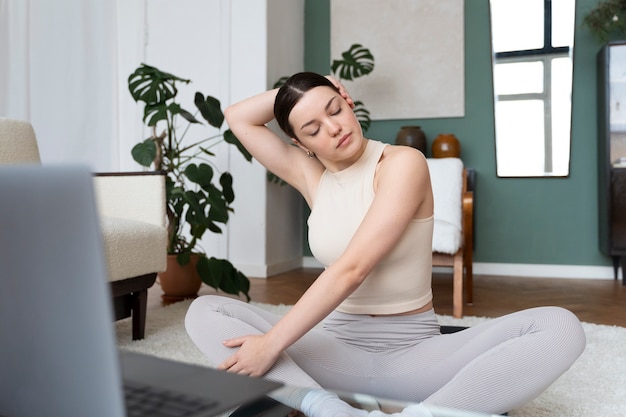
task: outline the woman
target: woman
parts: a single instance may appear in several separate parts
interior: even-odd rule
[[[522,405],[539,395],[574,362],[584,349],[585,336],[577,317],[564,309],[549,307],[521,311],[451,335],[441,335],[432,304],[431,279],[433,200],[425,156],[413,148],[388,145],[365,138],[353,111],[353,101],[336,80],[311,73],[293,74],[283,87],[259,94],[227,108],[226,119],[233,132],[260,163],[298,190],[311,208],[309,240],[313,255],[327,267],[289,312],[281,318],[237,300],[215,296],[203,296],[193,302],[186,317],[186,329],[199,348],[223,370],[278,380],[289,385],[273,397],[312,416],[367,415],[364,411],[354,409],[322,389],[359,393],[435,406],[500,414]],[[265,126],[275,118],[296,147],[284,141]],[[416,406],[402,412],[407,416],[417,412]],[[323,329],[313,328],[323,321]]]

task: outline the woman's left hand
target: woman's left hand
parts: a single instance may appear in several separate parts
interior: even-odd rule
[[[280,351],[276,351],[265,335],[251,335],[223,341],[224,346],[232,348],[240,347],[236,352],[219,365],[218,369],[241,374],[257,377],[264,375],[275,362],[280,354]]]

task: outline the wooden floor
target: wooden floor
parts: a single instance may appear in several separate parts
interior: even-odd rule
[[[549,305],[561,306],[574,312],[581,321],[626,327],[626,288],[620,281],[606,280],[520,278],[514,277],[484,276],[476,275],[474,279],[474,303],[464,307],[464,315],[474,316],[495,317],[526,308]],[[250,278],[251,286],[250,295],[253,301],[272,304],[293,304],[315,279],[321,271],[317,269],[299,269],[267,278]],[[452,315],[452,287],[451,276],[446,274],[436,274],[433,279],[433,286],[435,310],[439,314]],[[149,308],[163,304],[160,298],[161,290],[156,283],[149,292]],[[217,293],[211,288],[203,285],[200,291],[200,295]]]

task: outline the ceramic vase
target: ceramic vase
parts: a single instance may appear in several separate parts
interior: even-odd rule
[[[451,157],[460,158],[461,152],[461,146],[459,141],[454,134],[448,134],[439,134],[433,141],[431,149],[433,158],[442,158]]]
[[[427,144],[425,133],[423,131],[420,126],[404,126],[397,132],[395,144],[400,145],[410,146],[415,148],[419,150],[424,154],[426,154]]]

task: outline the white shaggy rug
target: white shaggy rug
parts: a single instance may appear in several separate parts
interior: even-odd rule
[[[511,411],[508,415],[519,417],[587,417],[591,416],[614,417],[626,417],[626,328],[620,327],[583,323],[587,338],[586,350],[572,368],[568,371],[537,399],[523,408]],[[149,310],[147,315],[146,336],[143,340],[131,342],[131,326],[129,318],[115,323],[117,334],[118,344],[121,348],[199,365],[210,366],[210,362],[198,350],[187,335],[183,323],[184,317],[190,302],[186,301],[165,307]],[[440,324],[470,326],[489,319],[473,317],[454,319],[449,316],[439,316]],[[276,306],[254,303],[261,307],[280,313],[286,312],[290,306]]]

